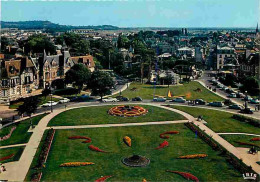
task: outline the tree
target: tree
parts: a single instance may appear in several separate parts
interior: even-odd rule
[[[114,82],[112,78],[108,73],[100,71],[94,71],[91,76],[88,83],[88,88],[92,90],[92,94],[95,95],[99,95],[101,98],[101,102],[102,100],[104,95],[109,94],[111,89],[114,87]]]
[[[47,88],[43,90],[42,93],[42,94],[45,98],[46,100],[46,98],[50,93],[51,95],[51,90]]]
[[[38,97],[30,97],[25,99],[23,104],[19,106],[17,110],[18,110],[19,115],[23,115],[25,112],[30,118],[30,123],[32,127],[32,122],[31,117],[32,113],[34,113],[37,109],[38,103],[39,105],[39,101]]]
[[[253,77],[249,77],[245,78],[245,80],[242,84],[244,85],[241,88],[241,90],[245,91],[249,91],[247,92],[252,95],[257,95],[259,92],[259,86],[257,80]]]
[[[88,68],[83,64],[75,64],[71,69],[66,72],[65,77],[65,81],[67,84],[71,83],[78,88],[78,91],[81,91],[83,87],[84,84],[86,84],[90,77],[90,72]]]
[[[40,34],[35,34],[31,36],[30,36],[27,40],[21,43],[21,46],[24,46],[26,54],[27,53],[31,52],[34,53],[42,53],[45,49],[45,51],[50,53],[52,54],[56,53],[56,49],[54,45],[49,39],[47,36]]]

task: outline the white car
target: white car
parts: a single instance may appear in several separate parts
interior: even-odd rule
[[[70,99],[66,98],[61,98],[63,99],[59,100],[59,103],[66,103],[70,102]]]
[[[236,93],[232,93],[227,96],[231,98],[236,98]]]
[[[102,102],[117,102],[120,101],[115,98],[107,97],[109,98],[102,99]]]
[[[58,102],[52,101],[48,101],[48,102],[42,105],[42,107],[50,107],[58,104]]]

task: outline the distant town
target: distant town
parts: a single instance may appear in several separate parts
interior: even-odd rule
[[[123,28],[111,25],[89,26],[71,26],[55,24],[49,21],[35,21],[7,22],[1,21],[0,79],[0,181],[93,181],[97,182],[112,181],[200,181],[259,181],[260,167],[260,111],[259,101],[260,97],[260,34],[257,22],[254,28],[190,28],[186,27],[172,28],[149,27]]]

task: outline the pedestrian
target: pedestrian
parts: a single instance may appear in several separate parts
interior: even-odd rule
[[[67,106],[65,103],[65,111],[67,107]]]

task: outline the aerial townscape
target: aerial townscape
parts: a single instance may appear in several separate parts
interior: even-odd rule
[[[243,181],[260,181],[260,56],[260,25],[257,18],[250,26],[237,23],[232,17],[239,16],[242,22],[248,20],[241,15],[231,13],[214,15],[213,19],[224,17],[221,24],[208,24],[204,17],[205,25],[198,22],[191,24],[182,24],[183,16],[169,13],[177,8],[162,10],[169,3],[176,3],[180,9],[185,1],[174,0],[157,6],[141,7],[157,2],[141,1],[130,2],[113,1],[109,2],[69,2],[30,2],[2,2],[0,65],[0,181],[93,181],[97,182],[112,181],[138,181],[142,182],[157,181],[226,181],[230,182]],[[179,24],[166,24],[173,15],[181,19]],[[59,23],[58,19],[45,20],[54,16],[67,18],[68,23]],[[44,7],[47,3],[54,8],[55,15]],[[166,13],[158,15],[161,19],[154,16],[154,10]],[[187,8],[182,7],[184,18],[188,16]],[[131,8],[136,7],[130,15],[125,2]],[[193,4],[197,14],[203,9]],[[123,11],[112,11],[114,7],[122,7]],[[205,0],[195,0],[209,7]],[[68,5],[76,9],[68,13]],[[234,21],[230,27],[224,21]],[[155,19],[148,24],[146,17]],[[249,19],[256,17],[252,10]],[[88,23],[77,23],[76,18]],[[87,11],[81,10],[89,4]],[[251,7],[258,7],[255,3],[251,3]],[[220,0],[221,4],[225,7],[225,1]],[[32,12],[27,12],[30,5]],[[97,24],[92,24],[91,17]],[[42,3],[42,7],[35,6]],[[96,8],[96,12],[89,9]],[[143,14],[139,12],[142,7]],[[135,27],[133,22],[138,22]]]

